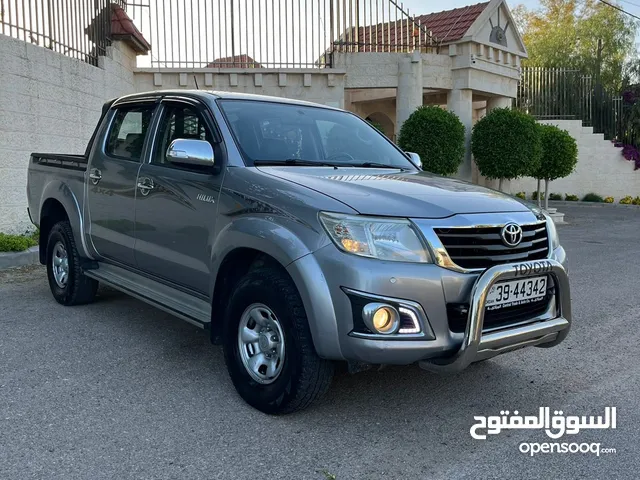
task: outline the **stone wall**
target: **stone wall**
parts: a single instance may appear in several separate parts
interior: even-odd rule
[[[99,118],[102,105],[108,99],[135,91],[133,72],[136,54],[126,45],[118,41],[108,49],[108,57],[101,57],[98,67],[16,39],[0,35],[0,191],[2,198],[0,205],[0,232],[21,233],[33,228],[27,216],[26,184],[29,155],[33,152],[44,152],[82,154]]]
[[[336,69],[289,69],[285,70],[263,69],[225,69],[212,68],[193,70],[171,69],[136,69],[135,80],[137,92],[162,89],[196,89],[196,83],[200,89],[236,92],[283,97],[313,102],[344,109],[344,89],[345,79],[344,70]]]
[[[550,182],[550,192],[554,193],[578,195],[581,199],[585,194],[592,192],[604,196],[613,196],[616,202],[625,195],[640,196],[640,171],[634,171],[634,163],[624,159],[621,154],[622,149],[613,146],[611,142],[604,139],[602,134],[594,134],[592,127],[583,127],[580,120],[556,120],[543,122],[549,124],[554,124],[567,131],[576,139],[578,146],[578,162],[575,172],[568,177]],[[537,187],[537,180],[530,178],[524,178],[511,181],[505,191],[509,191],[514,194],[521,191],[526,192],[528,198]]]

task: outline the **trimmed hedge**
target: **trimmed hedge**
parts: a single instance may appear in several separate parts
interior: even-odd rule
[[[528,176],[538,169],[541,159],[542,148],[540,136],[535,119],[531,116],[520,111],[507,108],[498,108],[493,110],[475,124],[472,134],[472,152],[479,170],[483,176],[493,179],[512,179],[524,176]]]
[[[541,160],[538,168],[532,172],[532,177],[550,181],[568,176],[574,171],[578,158],[578,148],[575,140],[568,132],[553,125],[539,124],[538,125],[542,148]]]
[[[603,197],[597,194],[593,193],[588,193],[583,197],[582,201],[587,202],[603,203],[604,201]]]
[[[456,173],[464,158],[465,150],[465,130],[464,126],[455,114],[436,106],[421,106],[413,112],[409,118],[402,125],[398,138],[398,144],[402,150],[416,153],[420,155],[424,170],[442,175],[451,175]]]

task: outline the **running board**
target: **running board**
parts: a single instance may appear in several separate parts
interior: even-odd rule
[[[98,268],[83,271],[85,275],[99,281],[151,305],[163,310],[201,328],[208,328],[211,320],[211,307],[210,303],[194,296],[120,267],[104,263],[100,263]]]

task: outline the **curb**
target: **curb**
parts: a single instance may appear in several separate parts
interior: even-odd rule
[[[583,206],[596,207],[607,208],[611,207],[620,208],[640,208],[640,206],[636,205],[630,205],[615,203],[594,202],[572,201],[553,201],[549,200],[549,205],[558,206]]]
[[[23,252],[0,252],[0,270],[17,267],[39,264],[39,248],[35,246]]]

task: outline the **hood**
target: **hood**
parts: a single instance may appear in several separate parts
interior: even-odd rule
[[[259,167],[258,171],[287,180],[329,196],[347,205],[362,214],[371,215],[422,218],[442,218],[458,214],[510,212],[522,212],[531,211],[528,207],[515,198],[487,188],[458,180],[439,176],[424,172],[402,172],[398,170],[349,167],[340,168],[322,167],[276,166],[278,167]]]

